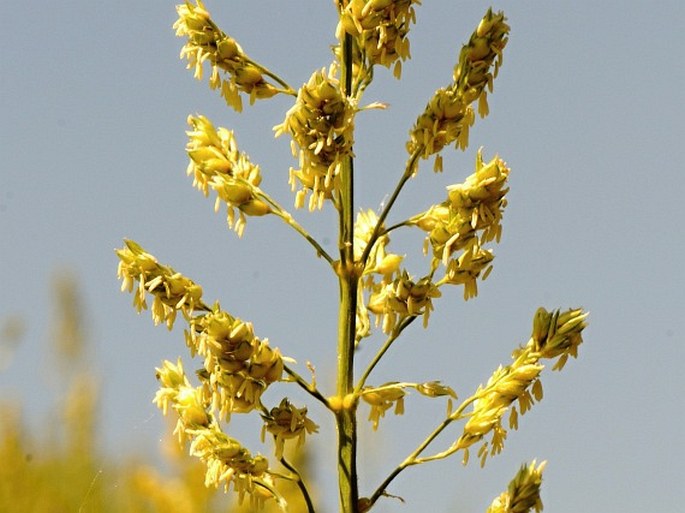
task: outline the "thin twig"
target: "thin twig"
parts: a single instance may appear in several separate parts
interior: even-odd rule
[[[379,217],[378,221],[360,259],[361,262],[364,266],[376,241],[381,234],[381,227],[403,187],[409,179],[413,175],[416,162],[424,148],[420,146],[411,154],[402,176],[398,182],[388,202],[385,206]]]
[[[295,371],[286,365],[284,365],[285,372],[291,376],[297,384],[301,386],[304,390],[322,403],[328,408],[330,408],[330,406],[327,399],[320,393],[318,389],[310,384]]]
[[[355,395],[359,394],[361,390],[364,386],[368,377],[374,368],[394,342],[399,337],[403,330],[413,322],[418,317],[414,316],[409,318],[404,319],[400,325],[396,328],[386,340],[382,347],[378,351],[363,373],[356,386],[354,391]]]
[[[464,409],[476,400],[478,396],[474,395],[465,401],[453,412],[437,426],[429,436],[408,456],[397,466],[379,486],[369,499],[369,505],[368,509],[382,496],[389,485],[404,469],[410,466],[429,461],[440,459],[456,452],[456,450],[451,452],[446,451],[435,456],[419,459],[418,457],[440,434],[443,430],[453,422],[462,418]]]
[[[285,456],[283,456],[279,459],[282,465],[296,476],[294,480],[301,492],[307,506],[307,511],[310,513],[315,513],[315,509],[310,495],[299,471],[292,465],[286,460]]]

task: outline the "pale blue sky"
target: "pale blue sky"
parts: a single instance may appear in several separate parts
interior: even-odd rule
[[[400,198],[395,220],[443,199],[444,187],[471,174],[476,149],[483,145],[486,158],[498,152],[512,167],[502,243],[496,248],[495,269],[475,300],[463,304],[460,290],[450,291],[438,302],[428,332],[413,325],[370,381],[441,379],[465,396],[528,337],[535,308],[583,306],[592,313],[579,358],[559,373],[544,375],[545,397],[510,435],[504,452],[481,471],[475,463],[463,469],[458,458],[408,470],[391,485],[390,493],[404,496],[406,505],[384,500],[373,511],[437,511],[484,511],[524,461],[548,459],[543,496],[549,512],[680,512],[683,504],[684,343],[683,201],[685,181],[681,150],[685,129],[682,25],[685,13],[682,1],[518,1],[492,4],[506,11],[512,31],[487,118],[476,123],[467,152],[446,151],[443,175],[434,175],[427,163]],[[93,347],[91,357],[103,386],[101,435],[104,449],[116,455],[141,451],[154,456],[163,424],[151,400],[156,389],[154,367],[185,352],[180,324],[172,334],[132,310],[130,296],[118,292],[114,250],[126,236],[203,285],[207,300],[219,299],[226,310],[255,323],[256,332],[302,364],[309,358],[316,364],[321,385],[331,391],[337,292],[333,277],[302,240],[275,219],[249,219],[243,240],[237,239],[185,175],[185,116],[198,112],[236,131],[237,143],[263,168],[263,187],[285,204],[293,204],[286,179],[291,160],[286,137],[274,140],[271,130],[290,106],[289,98],[274,98],[236,116],[206,84],[195,81],[177,56],[183,42],[173,36],[174,2],[25,1],[8,4],[0,21],[2,144],[3,160],[0,172],[0,317],[20,315],[29,328],[9,367],[0,373],[0,398],[23,399],[30,421],[45,420],[56,378],[48,369],[49,281],[55,269],[72,268],[80,279]],[[389,102],[391,109],[358,116],[356,180],[358,207],[377,208],[402,170],[407,131],[435,89],[448,83],[457,53],[490,3],[466,1],[424,1],[411,34],[412,60],[406,63],[400,83],[381,68],[365,100]],[[296,87],[329,61],[336,16],[331,1],[206,1],[217,22],[254,58],[272,67]],[[411,395],[404,416],[384,418],[377,433],[363,431],[360,459],[362,493],[369,493],[440,419],[444,405]],[[312,441],[322,454],[318,469],[324,477],[320,491],[329,512],[335,505],[331,419],[314,404],[309,411],[323,429]],[[330,210],[314,215],[298,211],[298,219],[333,250],[335,222]],[[419,237],[393,236],[393,251],[407,253],[412,272],[422,273]],[[258,423],[239,420],[233,432],[256,452]],[[368,358],[379,341],[374,338],[359,358]]]

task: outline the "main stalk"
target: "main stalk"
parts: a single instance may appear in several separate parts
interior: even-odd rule
[[[356,427],[356,401],[344,400],[353,390],[355,331],[359,274],[354,263],[354,226],[353,211],[354,207],[353,184],[353,159],[351,155],[344,158],[340,174],[341,185],[339,214],[340,218],[339,246],[340,252],[340,265],[338,270],[340,294],[340,305],[338,321],[337,374],[337,395],[342,401],[342,407],[336,413],[336,421],[338,440],[338,467],[340,499],[339,503],[340,513],[358,513],[358,489],[356,465],[357,434]],[[342,51],[341,82],[345,96],[350,95],[352,79],[352,37],[347,33],[342,42]]]

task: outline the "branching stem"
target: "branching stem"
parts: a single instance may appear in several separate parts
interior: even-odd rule
[[[420,454],[454,421],[464,418],[463,411],[478,398],[475,394],[465,401],[453,412],[439,424],[427,438],[408,456],[394,469],[375,491],[369,499],[369,505],[368,509],[382,496],[389,485],[404,469],[410,466],[447,457],[459,449],[451,449],[427,458],[419,458]]]
[[[368,377],[377,364],[389,349],[394,342],[400,335],[404,329],[412,323],[417,317],[414,316],[404,319],[392,332],[367,367],[357,384],[354,391],[355,395],[358,395],[364,386]]]
[[[321,402],[325,406],[330,409],[330,406],[326,398],[320,393],[318,389],[309,383],[301,376],[295,371],[286,365],[284,365],[284,369],[286,373],[292,377],[297,384],[312,396]]]
[[[272,213],[282,219],[286,224],[292,228],[310,243],[316,251],[318,257],[322,257],[331,265],[333,265],[334,261],[333,259],[313,237],[308,233],[306,229],[299,224],[288,211],[284,208],[273,198],[258,187],[253,187],[255,194],[261,199],[269,204],[272,208]]]
[[[372,249],[377,239],[382,235],[381,231],[381,227],[389,213],[403,187],[415,172],[416,162],[424,148],[419,146],[411,155],[407,162],[405,169],[392,194],[388,202],[381,213],[375,228],[365,248],[360,261],[365,264]]]

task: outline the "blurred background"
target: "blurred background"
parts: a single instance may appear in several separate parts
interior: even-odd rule
[[[685,70],[677,63],[685,48],[680,35],[685,9],[681,1],[518,1],[491,4],[506,13],[512,30],[487,117],[474,125],[467,152],[444,151],[444,173],[435,175],[428,161],[402,194],[389,222],[398,221],[444,199],[445,187],[470,175],[480,145],[487,160],[497,152],[512,168],[502,242],[495,248],[494,270],[474,300],[464,303],[461,289],[450,290],[437,303],[428,331],[414,323],[374,372],[370,382],[443,380],[466,398],[528,336],[536,307],[589,309],[590,321],[579,356],[560,373],[544,372],[545,397],[509,436],[504,452],[480,469],[475,460],[464,468],[457,457],[404,471],[388,491],[407,500],[384,499],[373,511],[474,511],[484,511],[525,461],[548,459],[542,498],[551,511],[679,512],[685,499],[681,470],[685,449],[682,439],[685,281],[682,199],[685,192],[685,169],[678,153],[685,131]],[[293,204],[286,176],[293,161],[286,136],[274,141],[272,129],[292,104],[286,96],[263,101],[236,114],[177,58],[183,41],[173,36],[174,2],[26,1],[7,4],[0,22],[0,90],[2,163],[0,167],[0,400],[7,444],[19,432],[34,462],[40,462],[39,443],[66,443],[45,439],[61,421],[65,430],[76,429],[60,417],[70,393],[93,399],[81,419],[92,424],[89,450],[98,455],[84,482],[107,481],[111,498],[126,486],[123,469],[134,456],[163,471],[171,467],[165,455],[167,424],[151,401],[156,390],[155,367],[182,354],[191,369],[180,325],[171,333],[152,324],[148,311],[137,317],[128,294],[119,293],[114,250],[126,236],[204,287],[205,298],[255,325],[256,334],[297,360],[302,373],[308,360],[316,366],[319,385],[331,394],[334,380],[337,285],[332,274],[299,236],[274,218],[250,219],[240,240],[186,176],[186,116],[195,112],[235,131],[238,143],[262,168],[263,188],[285,205]],[[412,60],[404,63],[401,82],[380,68],[364,100],[388,102],[389,110],[364,112],[357,117],[355,181],[358,207],[379,210],[403,169],[407,132],[435,89],[449,83],[459,50],[490,4],[479,1],[436,1],[417,7],[417,23],[410,32]],[[332,1],[205,1],[215,21],[252,56],[298,88],[314,70],[330,64],[336,16]],[[443,414],[443,403],[411,395],[403,417],[387,416],[376,433],[364,426],[360,446],[361,494],[369,493],[432,430]],[[332,422],[326,412],[310,402],[310,416],[322,427],[310,444],[322,512],[337,509]],[[328,208],[319,213],[296,212],[297,219],[333,253],[336,239],[334,214]],[[425,272],[421,235],[396,233],[389,249],[404,255],[415,276]],[[272,447],[260,445],[257,419],[235,417],[230,432],[255,452],[270,453]],[[59,332],[67,303],[75,307],[81,349],[73,353],[54,341],[75,337]],[[365,340],[358,361],[372,357],[381,339]],[[282,393],[306,400],[285,386],[265,397],[277,403]],[[65,299],[54,292],[65,279],[73,293]],[[438,441],[446,447],[459,433],[458,428]],[[86,490],[78,504],[95,509]]]

